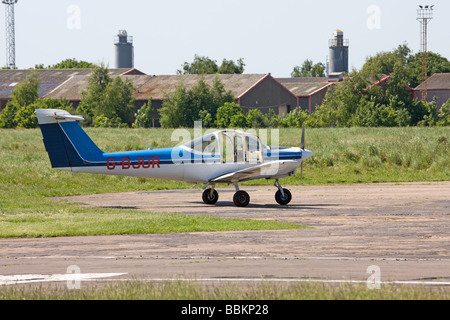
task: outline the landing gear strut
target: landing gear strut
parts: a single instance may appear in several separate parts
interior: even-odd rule
[[[292,197],[291,192],[287,189],[282,188],[280,184],[278,179],[276,179],[274,186],[275,186],[279,189],[278,190],[275,194],[275,198],[278,204],[279,203],[281,205],[286,205],[291,201]]]
[[[291,192],[287,189],[283,188],[280,184],[278,179],[276,179],[274,184],[278,189],[275,194],[275,198],[278,204],[283,205],[287,205],[292,199]],[[236,191],[233,197],[234,204],[238,207],[245,207],[249,204],[250,200],[250,196],[247,192],[243,190],[239,190],[238,183],[234,183]],[[217,202],[219,197],[217,192],[215,189],[215,185],[212,185],[211,188],[206,189],[203,193],[202,198],[205,204],[212,205]]]

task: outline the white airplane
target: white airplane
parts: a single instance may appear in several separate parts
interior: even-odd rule
[[[195,184],[205,184],[202,198],[205,204],[214,205],[218,200],[218,194],[216,188],[216,183],[233,183],[236,189],[233,199],[236,206],[241,207],[247,206],[251,200],[247,192],[239,189],[238,183],[244,181],[263,178],[275,180],[276,191],[275,198],[280,205],[286,205],[291,201],[292,196],[289,190],[281,187],[279,179],[294,174],[303,161],[312,156],[312,152],[304,148],[304,126],[301,141],[301,148],[295,147],[276,147],[263,145],[257,135],[235,130],[223,130],[210,133],[173,148],[154,149],[108,153],[99,149],[77,122],[79,120],[84,120],[82,116],[75,116],[64,110],[48,109],[36,109],[35,111],[43,137],[44,144],[53,168],[76,172],[163,179],[184,181]]]

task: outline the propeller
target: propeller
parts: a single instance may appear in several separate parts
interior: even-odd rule
[[[305,123],[303,122],[302,130],[301,143],[301,147],[302,153],[305,149]],[[302,159],[301,168],[301,182],[303,179],[303,161]]]

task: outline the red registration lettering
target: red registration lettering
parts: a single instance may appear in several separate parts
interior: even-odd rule
[[[155,164],[156,164],[158,168],[160,168],[159,161],[160,163],[160,158],[161,157],[156,156],[152,157],[152,168],[154,168]]]
[[[107,169],[110,170],[114,170],[115,168],[115,161],[114,163],[115,159],[113,158],[108,158],[107,161]]]
[[[122,157],[122,169],[125,170],[129,169],[131,166],[130,159],[127,157]]]
[[[145,163],[145,158],[143,157],[141,158],[139,158],[141,163],[141,166],[144,168],[149,168],[150,166],[150,160],[148,156],[148,160],[146,165]]]
[[[110,170],[114,170],[117,166],[121,166],[122,170],[127,170],[131,168],[138,169],[141,167],[144,168],[150,168],[150,166],[155,169],[155,166],[160,169],[160,157],[156,156],[151,157],[153,158],[148,157],[146,162],[145,157],[138,157],[137,164],[132,164],[130,158],[126,157],[122,157],[121,162],[117,162],[116,163],[115,158],[107,158],[107,169]]]

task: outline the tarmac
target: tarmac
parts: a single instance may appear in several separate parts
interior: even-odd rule
[[[422,284],[432,286],[447,286],[450,290],[450,182],[385,183],[317,186],[288,186],[293,196],[292,202],[287,207],[276,204],[274,197],[276,188],[272,186],[240,186],[250,194],[250,204],[244,208],[237,208],[232,201],[234,188],[218,188],[219,202],[214,206],[203,204],[200,189],[116,193],[53,198],[54,201],[74,202],[82,206],[135,209],[156,212],[175,212],[191,215],[204,214],[227,218],[270,220],[300,224],[310,228],[304,229],[260,231],[200,232],[160,234],[12,239],[0,239],[0,285],[49,282],[70,283],[77,280],[83,285],[102,282],[134,280],[155,281],[188,279],[209,282],[248,282],[255,281],[300,282],[304,281],[364,283],[375,280],[382,283]]]

